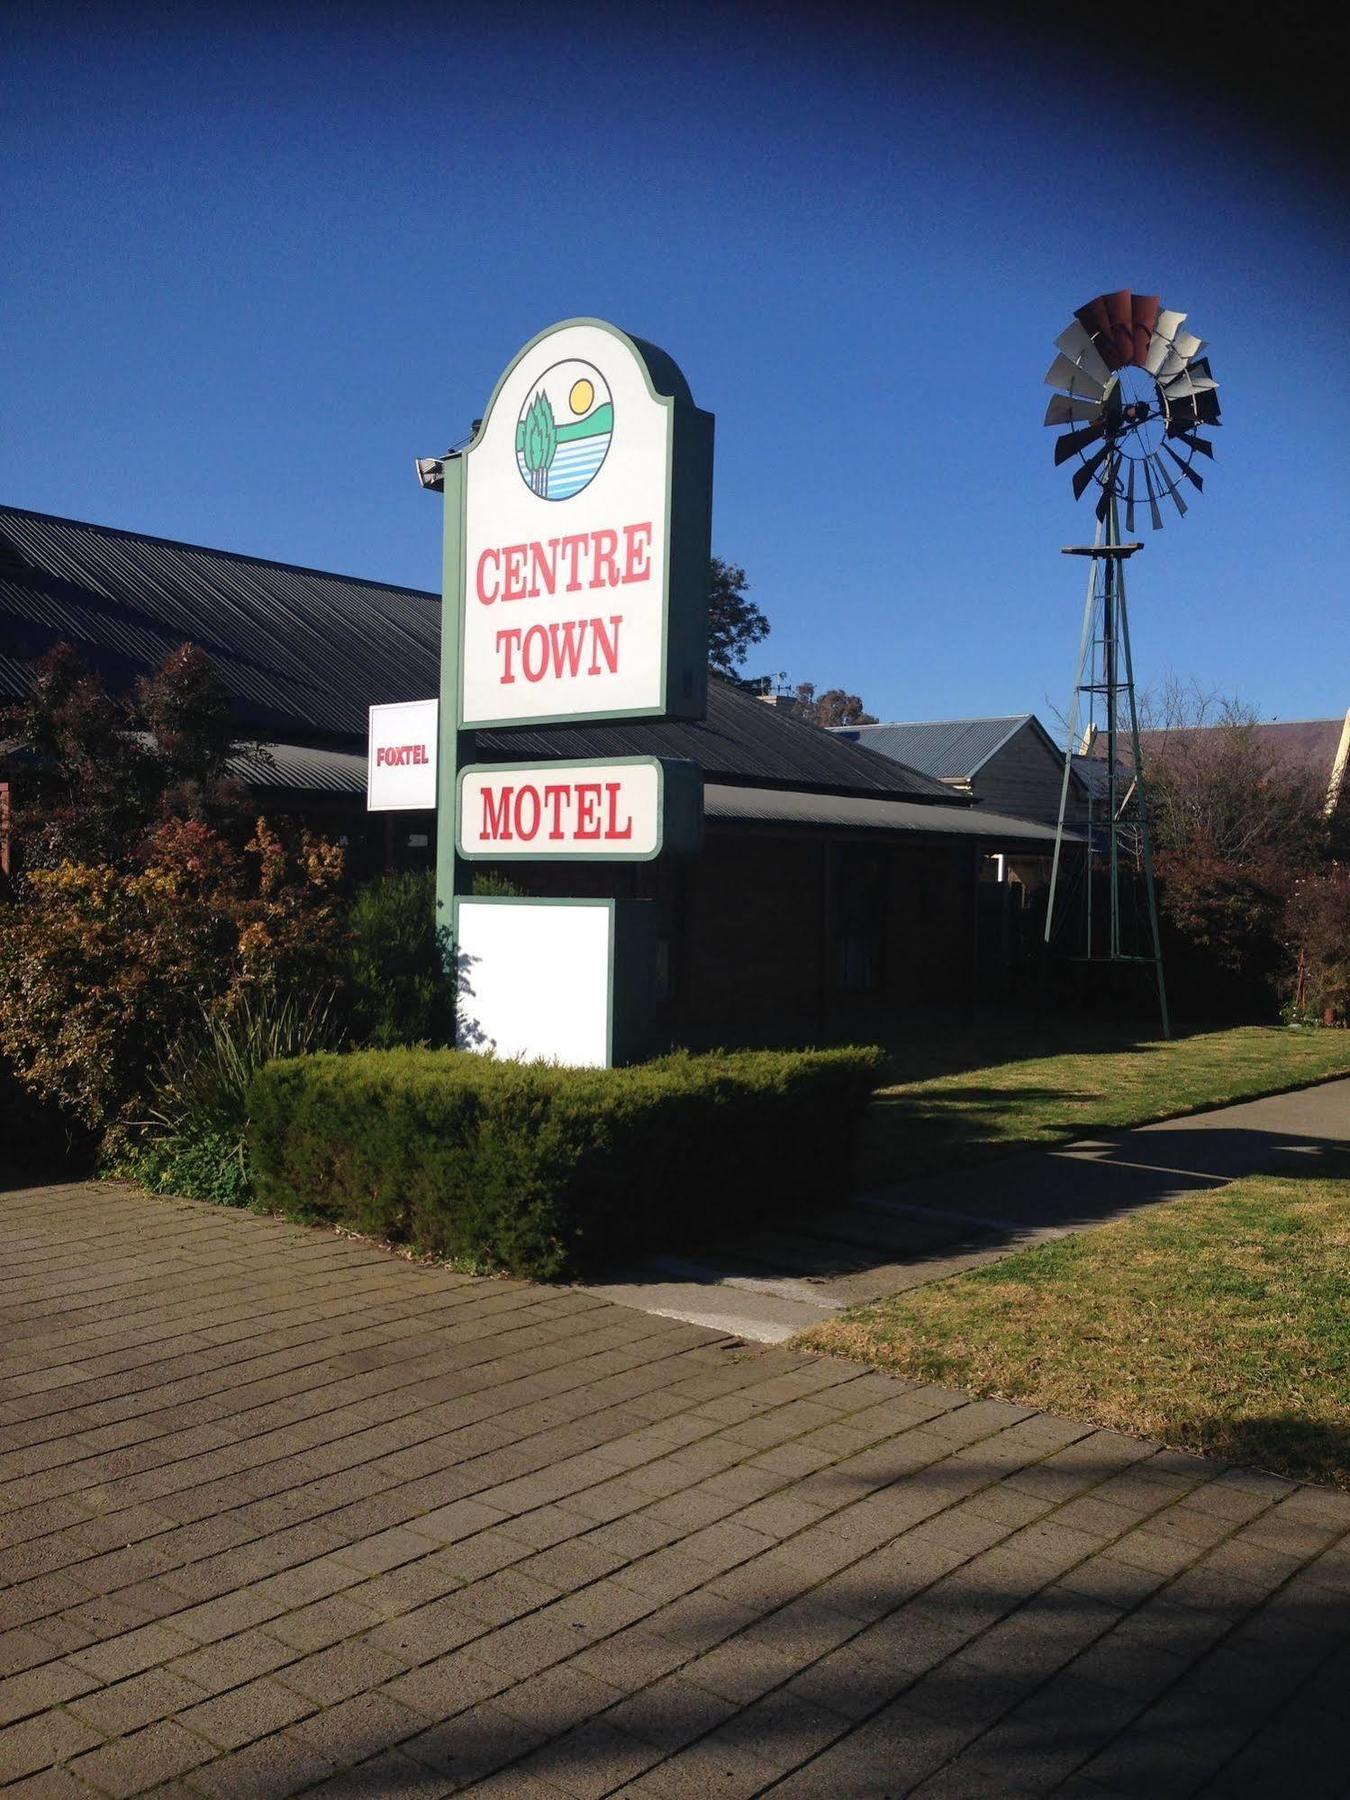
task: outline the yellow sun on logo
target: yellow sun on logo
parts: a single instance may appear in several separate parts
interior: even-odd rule
[[[594,385],[589,379],[581,378],[574,383],[569,393],[569,404],[573,414],[579,416],[584,414],[591,408],[594,398]]]

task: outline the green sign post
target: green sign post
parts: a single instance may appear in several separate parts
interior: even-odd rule
[[[576,319],[551,328],[526,344],[501,377],[469,447],[443,464],[445,529],[438,779],[437,918],[450,929],[459,977],[477,994],[481,1037],[521,1053],[573,1059],[579,1041],[539,990],[551,958],[589,971],[570,1003],[574,1015],[598,994],[607,1012],[604,1053],[586,1051],[583,1061],[632,1060],[639,1052],[632,995],[650,995],[654,938],[648,902],[607,902],[603,944],[593,908],[568,900],[549,904],[573,913],[541,924],[542,908],[469,899],[471,860],[639,860],[698,846],[702,807],[698,769],[649,758],[586,759],[572,763],[475,764],[475,731],[570,722],[705,716],[713,419],[695,406],[684,377],[667,354],[598,320]],[[647,908],[648,925],[631,927],[622,914],[631,907]]]

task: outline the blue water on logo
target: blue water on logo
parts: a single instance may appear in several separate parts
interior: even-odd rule
[[[603,433],[559,445],[549,470],[547,498],[551,501],[565,500],[583,489],[595,475],[605,458],[612,434]],[[518,453],[518,465],[528,484],[529,476],[522,454]]]

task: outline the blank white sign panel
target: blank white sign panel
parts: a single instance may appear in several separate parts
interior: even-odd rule
[[[612,913],[610,906],[563,902],[540,904],[463,899],[458,908],[458,948],[461,960],[460,1015],[467,1047],[490,1050],[502,1058],[543,1059],[570,1066],[608,1067]]]

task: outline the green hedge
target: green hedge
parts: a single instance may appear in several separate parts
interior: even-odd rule
[[[830,1203],[848,1193],[857,1123],[880,1074],[881,1052],[856,1049],[670,1056],[635,1068],[593,1071],[501,1062],[462,1052],[415,1049],[313,1055],[268,1064],[250,1090],[249,1160],[259,1203],[294,1217],[329,1220],[426,1251],[545,1279],[569,1276],[638,1248],[689,1246],[710,1232],[803,1202]]]

